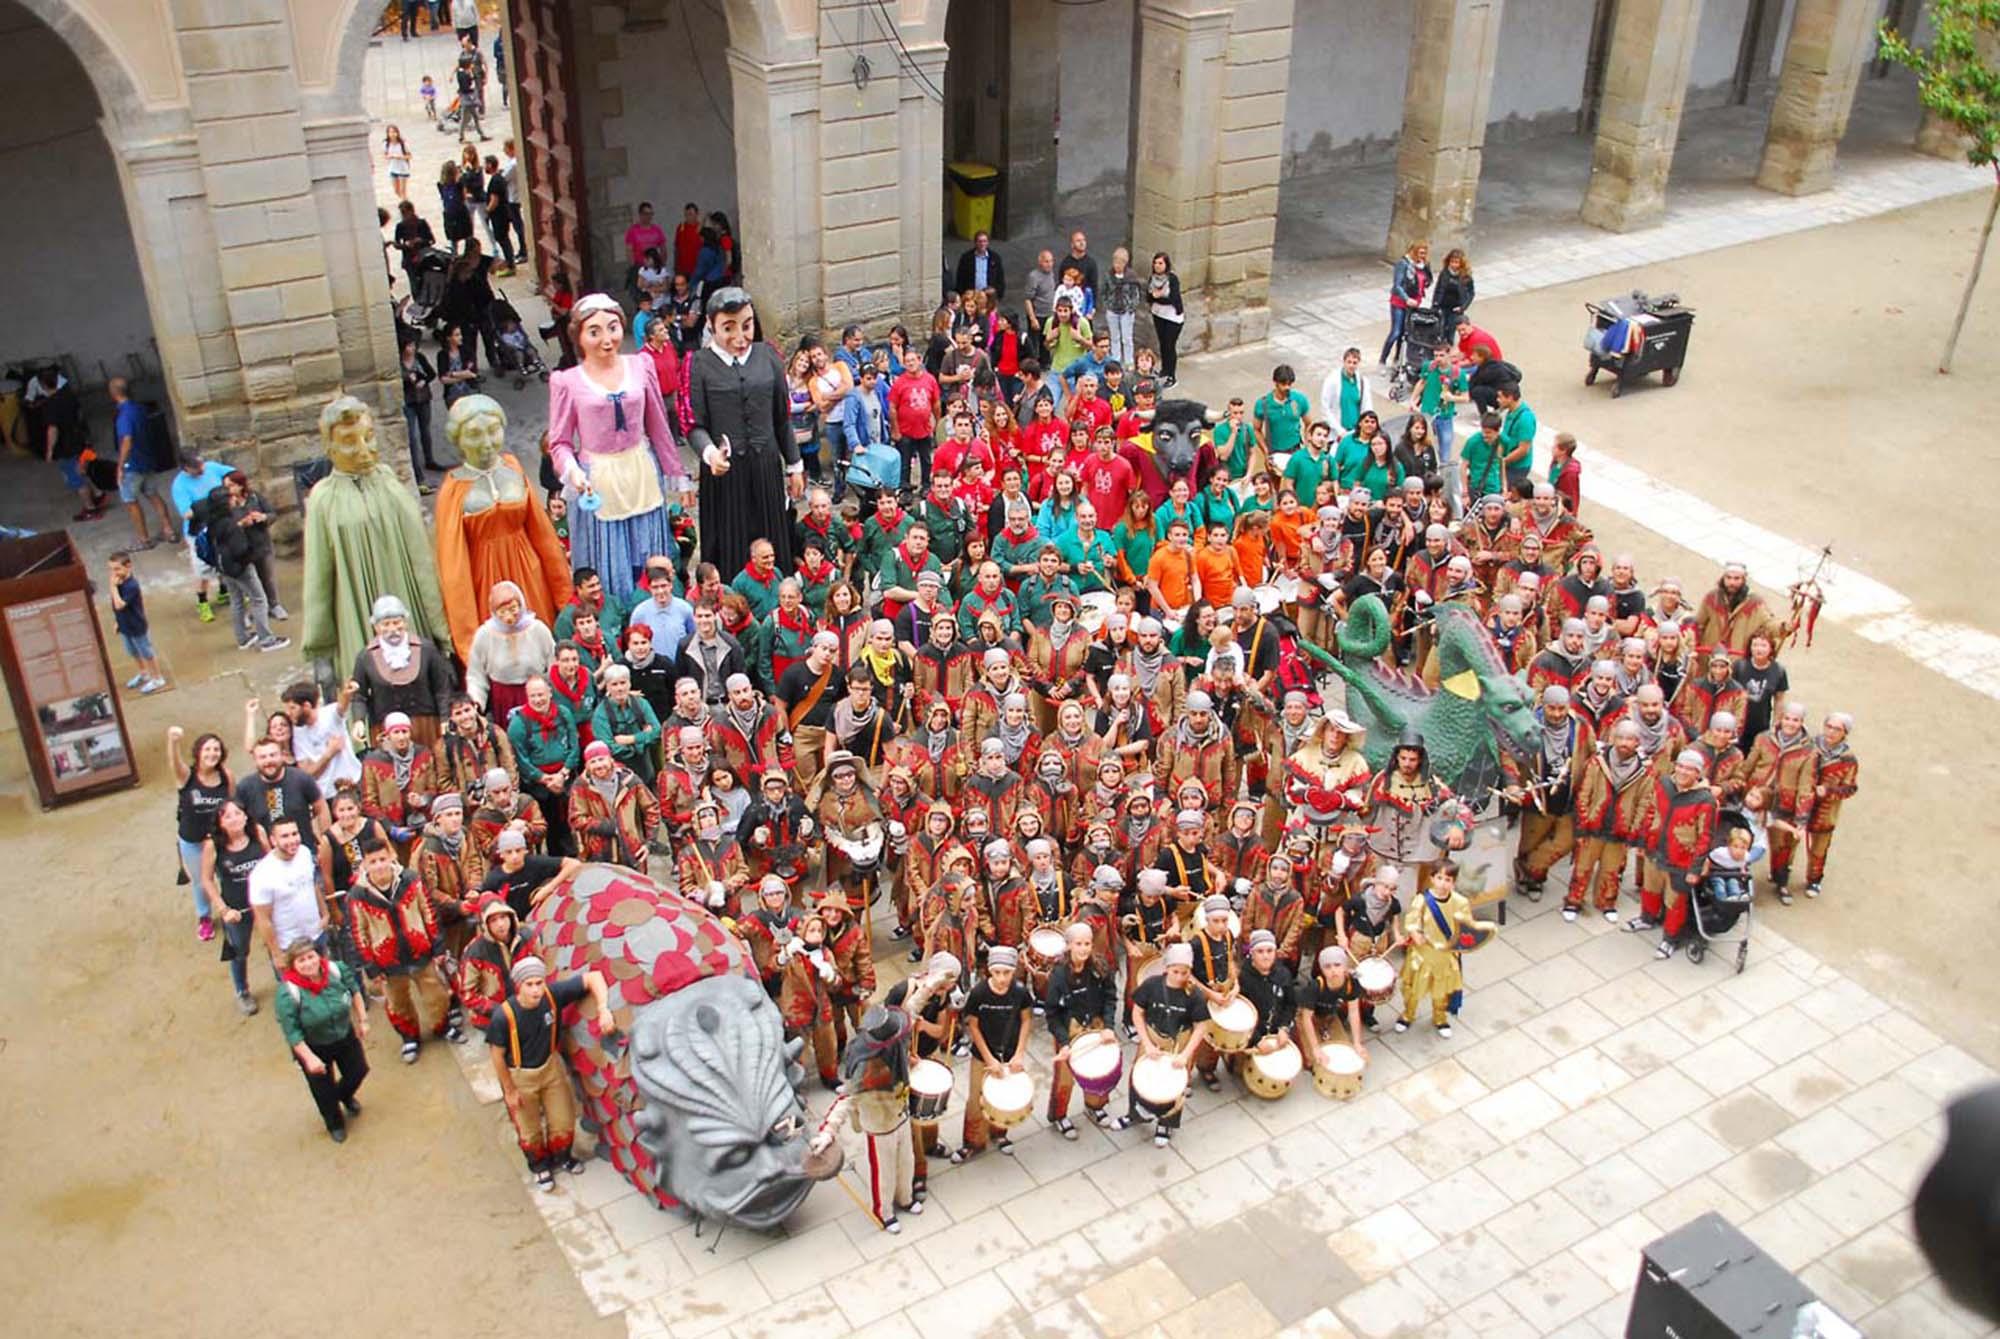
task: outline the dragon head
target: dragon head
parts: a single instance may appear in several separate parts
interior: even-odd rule
[[[1539,728],[1525,684],[1508,669],[1490,635],[1471,606],[1448,603],[1437,606],[1439,690],[1476,703],[1500,753],[1530,765],[1539,755]]]

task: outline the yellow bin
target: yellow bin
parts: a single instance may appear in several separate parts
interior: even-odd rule
[[[959,237],[970,240],[980,231],[992,232],[995,198],[999,183],[999,169],[989,164],[967,161],[948,163],[948,174],[951,188],[953,227]]]

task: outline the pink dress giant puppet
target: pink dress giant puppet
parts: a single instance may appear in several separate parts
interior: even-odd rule
[[[666,493],[668,485],[681,493],[683,506],[693,506],[654,365],[648,356],[621,353],[625,321],[618,302],[602,294],[590,294],[576,303],[569,321],[581,362],[550,378],[549,440],[551,457],[564,483],[569,510],[572,561],[597,570],[608,598],[622,598],[635,588],[634,575],[651,556],[675,553]]]

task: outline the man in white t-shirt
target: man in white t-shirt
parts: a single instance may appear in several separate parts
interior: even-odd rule
[[[272,849],[251,870],[248,891],[257,931],[275,960],[281,947],[303,939],[322,943],[329,917],[320,887],[320,869],[312,854],[304,849],[297,819],[281,816],[271,824]]]
[[[357,686],[352,680],[343,684],[335,705],[324,705],[316,682],[310,680],[287,687],[282,694],[283,709],[293,724],[293,750],[297,765],[316,781],[321,796],[330,802],[341,784],[359,786],[361,770],[348,727],[348,705]]]

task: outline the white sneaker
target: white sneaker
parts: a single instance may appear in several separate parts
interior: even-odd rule
[[[139,688],[140,694],[149,695],[167,687],[167,681],[161,677],[152,677],[143,682]]]
[[[1608,923],[1615,925],[1618,920],[1618,911],[1614,908],[1606,908],[1602,913],[1604,920]]]
[[[124,684],[125,689],[137,689],[147,680],[147,675],[142,671],[129,678]]]
[[[1564,906],[1561,910],[1562,918],[1567,922],[1573,923],[1578,920],[1579,912],[1579,908],[1572,906]]]
[[[922,1199],[915,1199],[904,1211],[912,1215],[920,1216],[922,1214],[924,1205]]]
[[[287,621],[289,617],[288,611],[281,605],[272,604],[268,609],[268,618],[273,621]]]
[[[894,1235],[900,1234],[902,1229],[899,1221],[896,1217],[892,1216],[883,1220],[882,1227],[888,1233]]]

